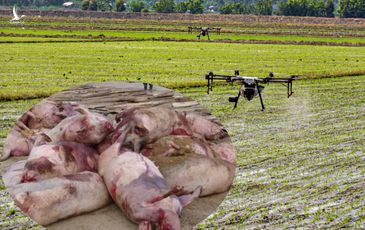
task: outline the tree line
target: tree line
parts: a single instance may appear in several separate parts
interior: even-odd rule
[[[243,14],[266,15],[304,16],[327,17],[333,17],[337,16],[347,18],[352,17],[365,18],[365,0],[74,0],[76,7],[80,7],[83,10],[118,11],[141,12],[176,13],[188,13],[197,14],[214,12],[224,14]],[[66,1],[73,1],[71,0],[0,0],[0,5],[11,6],[16,5],[20,7],[23,6],[37,7],[48,6],[60,6]]]

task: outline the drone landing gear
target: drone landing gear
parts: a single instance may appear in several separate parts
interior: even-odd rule
[[[234,97],[229,97],[229,102],[234,102],[235,103],[233,108],[234,110],[237,106],[239,98],[241,94],[241,93],[239,90],[238,96]]]
[[[256,84],[256,88],[259,96],[261,105],[262,107],[262,111],[265,111],[265,107],[261,93],[261,92],[263,88],[263,86],[261,86],[258,84]],[[237,96],[235,97],[229,97],[229,102],[233,102],[235,103],[233,109],[235,109],[237,107],[238,101],[241,95],[241,90],[239,90],[239,92]],[[252,98],[247,99],[249,100],[252,100]],[[249,91],[244,91],[244,93],[247,92]],[[247,98],[247,96],[245,97]]]
[[[262,89],[260,89],[258,84],[256,84],[256,86],[259,96],[262,108],[262,111],[265,111],[265,108],[262,97],[261,92]]]

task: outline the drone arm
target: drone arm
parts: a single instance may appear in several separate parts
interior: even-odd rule
[[[292,89],[293,81],[294,80],[295,80],[297,76],[292,76],[289,78],[270,78],[270,77],[257,80],[263,83],[287,83],[287,94],[288,98],[294,93]]]
[[[205,77],[207,81],[207,87],[208,87],[207,91],[208,95],[211,90],[212,92],[213,86],[213,81],[216,80],[223,80],[227,82],[233,82],[232,76],[233,77],[235,76],[218,75],[216,75],[211,72],[209,72]]]

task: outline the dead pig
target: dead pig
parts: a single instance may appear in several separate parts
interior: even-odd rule
[[[220,125],[201,116],[196,114],[191,113],[186,115],[186,118],[188,122],[189,126],[193,133],[207,140],[217,140],[226,138],[228,135],[227,131]]]
[[[159,106],[160,107],[142,108],[136,108],[125,111],[116,116],[116,121],[119,122],[113,137],[113,143],[122,133],[128,133],[124,141],[123,145],[128,147],[136,152],[138,152],[147,144],[151,143],[164,136],[171,135],[190,135],[192,134],[188,126],[184,115],[165,107]]]
[[[171,135],[160,138],[156,141],[152,143],[147,145],[141,152],[144,156],[148,157],[153,156],[176,156],[194,153],[195,154],[200,154],[206,156],[214,157],[214,153],[208,144],[208,143],[197,138],[190,136],[180,136]]]
[[[214,151],[216,156],[234,165],[236,165],[236,151],[233,145],[229,143],[225,142],[221,142],[223,143],[214,144],[216,143],[211,143],[209,144],[210,148]]]
[[[160,139],[154,143],[147,146],[142,152],[152,160],[156,164],[169,185],[170,187],[174,187],[178,186],[183,188],[185,192],[192,192],[196,187],[201,186],[202,190],[201,196],[227,191],[232,184],[235,172],[235,163],[233,164],[220,156],[227,151],[223,148],[230,146],[228,143],[221,146],[219,154],[213,149],[211,148],[209,143],[200,140],[189,136],[168,136]],[[228,154],[231,154],[231,149],[227,148]]]
[[[72,103],[56,102],[48,100],[44,100],[34,106],[19,119],[19,122],[21,122],[30,129],[45,128],[49,129],[55,127],[59,123],[65,118],[71,116],[75,115],[78,113],[74,110],[80,106],[76,103]]]
[[[2,176],[3,181],[5,186],[8,188],[18,184],[22,182],[21,181],[24,169],[24,166],[26,162],[26,160],[20,160],[11,165],[8,169]]]
[[[57,125],[60,121],[66,117],[71,116],[77,114],[76,108],[79,108],[79,105],[75,103],[69,103],[55,102],[47,100],[44,100],[34,106],[20,117],[8,135],[5,142],[3,152],[0,158],[0,162],[1,161],[5,160],[11,156],[24,156],[28,155],[33,146],[36,139],[39,134],[46,131],[47,129],[52,128]]]
[[[100,143],[109,133],[113,131],[113,126],[106,118],[101,115],[89,112],[88,110],[83,108],[76,109],[80,114],[73,116],[67,118],[63,120],[56,126],[50,130],[45,133],[48,138],[54,143],[61,141],[74,141],[79,143],[90,144],[92,145]]]
[[[180,221],[179,216],[183,207],[191,202],[193,198],[197,197],[200,192],[200,188],[195,189],[193,194],[189,195],[184,195],[179,197],[173,194],[181,191],[179,189],[171,190],[156,166],[147,158],[139,154],[128,151],[122,151],[119,143],[115,143],[100,155],[99,168],[99,173],[103,178],[112,197],[115,202],[127,216],[132,221],[139,224],[139,229],[152,229],[153,226],[159,226],[160,229],[180,229]]]
[[[25,156],[29,155],[30,152],[34,145],[35,141],[39,134],[45,131],[44,129],[30,130],[22,130],[18,127],[17,126],[13,128],[12,128],[5,141],[2,156],[1,154],[0,161],[1,161],[5,160],[11,156]]]
[[[58,176],[68,175],[83,171],[90,171],[97,172],[97,166],[98,154],[96,150],[86,145],[73,142],[61,142],[57,144],[49,144],[38,146],[33,148],[25,165],[22,178],[22,182],[36,181]]]
[[[64,218],[95,210],[105,206],[110,202],[108,192],[101,178],[97,173],[89,172],[84,172],[73,175],[53,178],[37,182],[24,183],[16,185],[8,190],[16,205],[31,218],[41,225],[48,225]]]
[[[148,157],[153,156],[177,156],[181,155],[194,153],[195,154],[199,154],[213,158],[219,158],[228,162],[235,165],[236,163],[236,152],[234,147],[232,144],[225,142],[217,143],[217,144],[201,140],[192,136],[179,136],[170,135],[161,138],[155,142],[147,145],[141,152],[143,155]]]

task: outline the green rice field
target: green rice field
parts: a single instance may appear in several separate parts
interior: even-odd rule
[[[109,30],[114,24],[112,19],[89,20],[85,19],[70,19],[66,22],[54,18],[36,19],[27,23],[24,30],[17,25],[9,25],[8,21],[0,17],[0,149],[9,130],[19,116],[34,104],[56,92],[85,83],[116,80],[125,80],[149,82],[174,89],[199,102],[221,121],[228,131],[237,150],[237,162],[236,177],[229,193],[218,209],[195,228],[202,229],[283,229],[291,228],[308,229],[324,228],[329,229],[347,228],[358,229],[365,228],[365,150],[365,47],[353,47],[341,45],[253,44],[232,44],[219,41],[214,42],[182,41],[122,41],[68,42],[65,35],[75,35],[71,40],[81,39],[76,36],[100,36],[139,38],[166,37],[181,39],[193,37],[183,30],[190,23],[183,21],[163,21],[158,25],[141,20],[127,20],[124,26],[135,30]],[[355,36],[355,28],[338,27],[338,31],[353,35],[336,39],[334,35],[336,28],[311,25],[301,25],[300,35],[273,35],[271,27],[279,26],[280,31],[294,32],[293,27],[266,23],[244,28],[245,23],[229,23],[225,21],[217,23],[228,31],[219,35],[223,39],[251,39],[297,41],[305,38],[309,41],[321,41],[362,43],[364,38]],[[277,76],[284,77],[294,74],[301,78],[294,82],[294,93],[290,98],[286,98],[286,88],[277,83],[266,86],[263,95],[267,111],[262,113],[258,97],[251,101],[240,100],[236,110],[227,98],[237,94],[237,86],[218,85],[207,96],[204,75],[211,71],[218,74],[233,74],[234,70],[239,70],[242,75],[266,77],[271,70]],[[0,183],[0,198],[8,201],[6,207],[2,207],[0,229],[20,228],[40,228],[24,217],[7,195],[4,186]],[[59,26],[83,26],[89,30],[63,30]],[[182,29],[178,33],[166,30],[170,28]],[[21,43],[35,40],[44,41],[40,43]],[[158,31],[146,31],[146,28],[158,28]],[[358,33],[363,33],[365,28],[359,26]],[[47,40],[60,39],[60,42],[46,42]],[[316,36],[325,31],[329,36]],[[218,35],[211,34],[212,40],[217,39]],[[60,37],[46,38],[46,36],[60,35]],[[262,32],[249,34],[248,30]],[[91,22],[97,29],[89,28]],[[1,43],[1,41],[15,41],[12,43]],[[31,34],[35,37],[20,37]],[[196,21],[191,25],[201,25]]]

